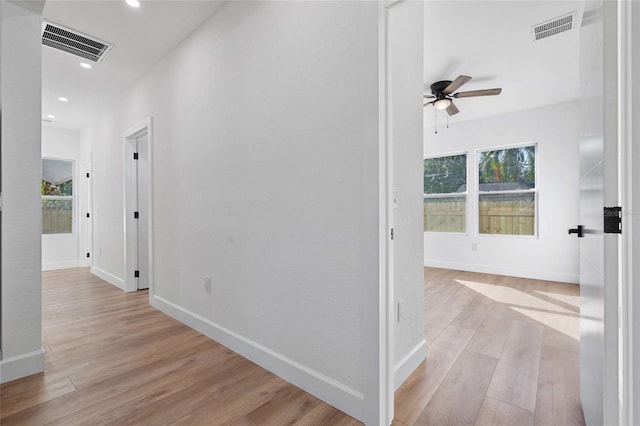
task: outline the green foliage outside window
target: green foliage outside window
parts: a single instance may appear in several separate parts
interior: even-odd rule
[[[41,185],[41,196],[73,196],[73,181],[69,180],[60,184],[56,185],[47,181],[42,178]]]
[[[521,147],[480,152],[478,156],[479,176],[479,184],[506,183],[520,183],[524,187],[535,187],[535,145]]]
[[[442,194],[466,192],[466,154],[424,159],[424,194]]]

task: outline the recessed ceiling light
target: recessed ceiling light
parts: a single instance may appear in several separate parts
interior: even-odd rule
[[[140,3],[139,0],[126,0],[126,3],[130,6],[136,8],[140,7]]]
[[[84,62],[80,63],[81,68],[90,69],[93,67],[90,64]]]
[[[58,100],[62,102],[68,102],[68,99],[65,97],[59,97]]]
[[[51,119],[55,119],[55,115],[50,114],[46,116],[48,117],[47,118]]]

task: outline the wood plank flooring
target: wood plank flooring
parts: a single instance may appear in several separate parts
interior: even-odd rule
[[[357,425],[362,424],[206,337],[156,310],[148,304],[148,291],[126,294],[89,273],[88,269],[70,269],[43,273],[43,346],[45,350],[45,373],[4,384],[0,388],[0,422],[3,426],[60,425],[217,425],[228,424],[243,425],[324,424]]]
[[[43,273],[43,346],[46,352],[45,373],[7,383],[0,387],[0,425],[238,425],[360,425],[357,421],[149,306],[147,291],[126,294],[89,273],[88,269],[72,269]],[[426,338],[429,344],[429,357],[396,393],[395,425],[584,425],[579,397],[579,295],[577,286],[539,281],[427,268],[425,272]]]
[[[395,393],[395,425],[458,425],[553,426],[585,425],[579,395],[579,286],[568,284],[431,268],[425,268],[425,335],[428,345],[428,358]]]

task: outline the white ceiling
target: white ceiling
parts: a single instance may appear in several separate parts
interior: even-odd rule
[[[462,99],[455,100],[460,113],[450,118],[451,123],[559,103],[578,98],[578,29],[538,41],[531,40],[531,26],[572,11],[577,11],[580,23],[584,1],[567,1],[521,0],[489,2],[480,0],[466,1],[425,1],[425,93],[430,93],[429,84],[439,80],[452,80],[460,74],[472,76],[472,80],[462,87],[460,91],[499,87],[504,89],[500,96]],[[81,58],[43,46],[43,118],[50,114],[55,115],[52,125],[80,129],[121,95],[124,91],[222,5],[224,1],[204,0],[146,0],[138,10],[127,6],[123,0],[47,0],[43,14],[44,19],[79,31],[111,43],[115,48],[89,71],[80,67]],[[425,128],[434,123],[434,108],[428,105],[425,109]],[[438,124],[443,125],[447,114],[438,111]],[[57,101],[60,96],[69,98],[68,104]]]
[[[223,1],[155,0],[141,0],[142,6],[136,9],[129,7],[124,0],[85,0],[79,1],[47,0],[43,13],[44,20],[56,23],[108,42],[115,46],[100,63],[94,63],[64,52],[42,46],[42,68],[43,94],[42,113],[45,120],[49,114],[56,116],[52,123],[57,126],[79,129],[85,126],[93,116],[101,112],[149,69],[218,9]],[[79,67],[79,62],[88,62],[94,66],[90,71]],[[62,96],[70,100],[66,104],[57,99]]]
[[[560,103],[577,99],[579,91],[578,70],[579,24],[584,6],[584,1],[512,1],[425,1],[425,52],[424,71],[425,93],[430,94],[429,84],[441,80],[453,80],[460,74],[474,77],[458,91],[503,87],[502,95],[497,96],[459,99],[455,101],[461,113],[450,117],[450,124],[457,122]],[[577,10],[577,25],[575,29],[538,41],[532,41],[531,26]],[[425,109],[425,128],[434,124],[434,108],[429,104]],[[443,126],[446,119],[446,112],[438,111],[438,127]]]

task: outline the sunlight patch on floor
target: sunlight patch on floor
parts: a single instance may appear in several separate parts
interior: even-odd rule
[[[575,296],[534,290],[540,297],[514,288],[501,285],[462,280],[455,281],[476,292],[494,301],[508,305],[515,311],[525,316],[562,333],[573,339],[578,340],[580,335],[579,304],[579,297]]]
[[[555,311],[561,313],[567,313],[574,314],[575,312],[564,307],[534,296],[517,289],[500,285],[461,280],[454,280],[459,283],[497,302],[511,305],[515,305],[527,308]]]
[[[557,300],[564,303],[572,305],[579,309],[580,306],[580,299],[579,295],[573,295],[558,293],[547,292],[543,291],[535,290],[535,292],[547,297]]]
[[[515,311],[555,330],[575,340],[579,340],[580,336],[580,327],[579,316],[575,314],[571,315],[564,315],[541,311],[532,310],[518,307],[510,307]]]

